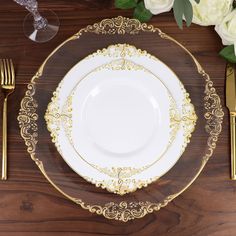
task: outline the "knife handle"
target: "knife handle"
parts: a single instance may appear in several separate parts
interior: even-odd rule
[[[230,127],[231,143],[231,178],[232,180],[236,180],[236,114],[234,113],[230,113]]]

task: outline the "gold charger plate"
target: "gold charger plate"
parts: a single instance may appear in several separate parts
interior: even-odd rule
[[[18,119],[22,135],[30,155],[48,181],[61,193],[67,198],[89,211],[103,216],[107,218],[126,222],[131,219],[140,218],[165,206],[190,186],[200,173],[215,149],[217,140],[222,128],[223,113],[220,99],[209,76],[190,52],[178,42],[152,25],[142,24],[138,20],[121,17],[106,19],[82,29],[55,49],[44,62],[28,85],[25,95],[22,101]],[[153,54],[170,67],[178,76],[190,94],[191,100],[195,107],[198,119],[195,131],[192,136],[191,142],[182,156],[173,168],[156,182],[145,188],[123,196],[117,196],[102,189],[98,188],[84,180],[70,169],[63,160],[53,144],[44,119],[44,115],[53,92],[70,68],[86,56],[100,48],[106,48],[109,44],[126,43],[132,44]]]

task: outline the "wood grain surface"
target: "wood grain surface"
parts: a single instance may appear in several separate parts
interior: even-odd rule
[[[111,0],[40,0],[41,8],[53,9],[59,16],[61,25],[59,34],[50,42],[43,44],[36,44],[24,37],[22,29],[22,21],[27,12],[11,0],[1,0],[0,11],[0,58],[12,58],[16,67],[17,81],[17,89],[9,100],[9,180],[5,182],[0,181],[0,235],[6,236],[65,235],[128,235],[197,236],[207,235],[214,236],[230,236],[236,235],[236,181],[229,181],[229,173],[230,167],[228,111],[224,108],[226,114],[223,125],[223,131],[218,142],[216,151],[199,177],[190,188],[166,207],[141,219],[126,223],[111,221],[81,209],[71,202],[67,200],[51,186],[41,174],[34,163],[30,159],[19,133],[18,124],[16,120],[20,105],[20,101],[25,91],[25,86],[30,80],[32,76],[49,53],[59,44],[83,27],[103,19],[121,15],[129,17],[133,15],[131,11],[122,11],[115,9]],[[218,56],[218,52],[222,47],[221,42],[212,27],[202,27],[194,25],[181,31],[177,28],[172,12],[153,17],[151,23],[160,28],[183,44],[194,54],[210,75],[224,105],[225,61]]]

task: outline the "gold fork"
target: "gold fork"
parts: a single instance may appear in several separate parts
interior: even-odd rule
[[[6,180],[7,178],[7,104],[8,96],[14,91],[15,87],[15,74],[12,60],[10,59],[1,59],[0,62],[1,81],[1,85],[2,91],[4,95],[3,111],[3,115],[2,142],[2,180]]]

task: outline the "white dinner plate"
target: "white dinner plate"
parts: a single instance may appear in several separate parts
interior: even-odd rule
[[[145,186],[154,181],[167,172],[179,159],[186,147],[196,122],[196,115],[187,93],[177,76],[163,63],[146,52],[129,45],[112,45],[106,49],[100,50],[81,61],[69,71],[58,87],[49,105],[45,116],[47,124],[58,150],[64,159],[73,170],[89,181],[118,194],[124,194]]]

